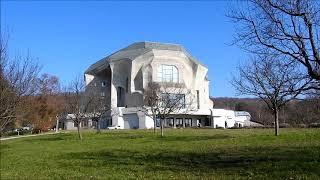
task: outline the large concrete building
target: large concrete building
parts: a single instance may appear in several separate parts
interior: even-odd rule
[[[144,107],[144,93],[147,88],[149,82],[183,84],[185,88],[189,91],[192,97],[197,98],[194,102],[192,111],[182,111],[171,113],[165,122],[165,126],[178,127],[198,126],[223,127],[229,127],[243,125],[245,120],[250,120],[250,114],[244,114],[245,118],[238,122],[236,112],[217,109],[213,109],[213,103],[209,96],[209,81],[207,76],[208,68],[188,53],[182,46],[175,44],[169,44],[150,42],[136,42],[106,57],[91,65],[85,72],[85,79],[87,88],[95,88],[103,99],[106,105],[110,110],[101,122],[100,127],[103,128],[110,126],[127,129],[128,128],[154,128],[154,120],[143,111],[141,107]],[[86,126],[95,125],[90,122],[86,122]],[[187,102],[188,97],[185,97]]]

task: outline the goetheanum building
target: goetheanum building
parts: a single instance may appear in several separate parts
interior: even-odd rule
[[[181,111],[170,114],[165,121],[165,126],[176,127],[198,126],[223,127],[241,126],[241,122],[236,122],[236,112],[213,109],[213,103],[209,96],[209,81],[207,76],[208,68],[192,56],[180,45],[150,42],[136,42],[106,57],[91,65],[84,73],[87,88],[95,88],[103,99],[108,112],[100,123],[100,128],[105,128],[109,126],[113,126],[126,129],[129,128],[154,128],[154,120],[141,107],[145,107],[144,100],[144,93],[147,88],[149,82],[183,84],[186,89],[192,94],[193,100],[192,110],[188,111]],[[250,120],[250,115],[246,115],[246,120]]]

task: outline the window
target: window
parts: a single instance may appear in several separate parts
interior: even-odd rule
[[[185,118],[185,127],[191,127],[192,125],[192,119],[190,118]]]
[[[105,97],[105,92],[101,92],[100,95],[101,93],[101,97]]]
[[[165,121],[164,126],[167,127],[173,127],[173,123],[174,119],[172,118],[166,118]]]
[[[175,119],[176,123],[175,121],[176,127],[183,127],[183,119],[181,118],[177,118]]]
[[[85,120],[83,120],[81,125],[83,126],[81,127],[87,127],[88,126],[88,122]]]
[[[106,86],[106,82],[104,81],[102,81],[101,86],[104,87]]]
[[[117,107],[124,107],[125,105],[125,95],[124,93],[125,91],[123,87],[118,87],[117,90]]]
[[[158,67],[157,77],[159,82],[172,82],[177,83],[178,81],[178,70],[176,66],[172,65],[162,65]]]
[[[162,94],[162,100],[163,106],[171,107],[173,106],[177,106],[183,108],[185,108],[185,95],[183,94],[178,94],[164,93],[166,94]]]

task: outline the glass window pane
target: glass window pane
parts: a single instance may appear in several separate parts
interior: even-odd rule
[[[178,70],[175,66],[171,65],[160,65],[162,66],[158,67],[157,77],[158,81],[163,82],[178,82]]]

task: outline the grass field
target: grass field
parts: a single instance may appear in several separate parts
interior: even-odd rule
[[[166,137],[162,138],[146,130],[138,130],[106,131],[101,134],[95,134],[95,132],[85,132],[83,141],[78,141],[75,133],[69,133],[17,139],[1,142],[1,179],[137,179],[249,179],[320,179],[320,129],[281,129],[279,137],[274,137],[272,129],[237,129],[233,130],[203,129],[174,129],[165,131]]]

